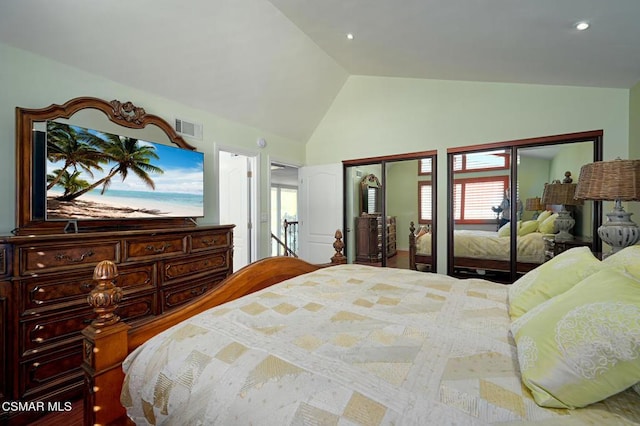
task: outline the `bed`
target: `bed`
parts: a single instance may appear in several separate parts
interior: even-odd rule
[[[484,270],[505,271],[510,271],[510,239],[494,231],[474,230],[454,230],[454,267]],[[533,269],[545,261],[545,244],[543,238],[544,234],[536,232],[517,237],[517,272],[524,273]],[[432,266],[431,247],[431,233],[427,232],[416,234],[415,227],[412,222],[410,229],[409,245],[410,255],[410,269],[418,270],[418,265],[425,265],[430,271]]]
[[[87,381],[86,414],[97,416],[123,411],[112,388],[100,394],[107,382],[99,383],[98,371],[112,371],[122,376],[121,363],[126,374],[120,397],[129,417],[137,424],[248,424],[265,425],[330,424],[395,425],[570,424],[640,424],[640,395],[629,387],[640,380],[640,339],[635,341],[636,361],[632,359],[631,373],[625,372],[622,388],[600,401],[579,409],[545,408],[536,403],[537,394],[524,385],[519,363],[530,362],[530,351],[523,351],[512,335],[513,318],[508,301],[512,295],[515,300],[531,291],[533,274],[510,295],[511,287],[479,279],[462,280],[444,275],[361,265],[336,265],[320,268],[292,258],[270,258],[255,263],[234,274],[250,277],[257,292],[202,311],[168,328],[162,324],[160,333],[141,345],[136,336],[128,336],[130,353],[119,354],[109,365],[86,365]],[[596,267],[582,260],[567,273],[567,282],[593,275]],[[106,346],[89,339],[89,352],[96,356],[101,352],[117,352],[122,335]],[[526,329],[536,308],[520,315],[519,333]],[[86,334],[109,335],[112,328],[123,326],[117,322]],[[568,263],[569,255],[562,254],[546,268],[553,274],[552,267]],[[113,418],[88,418],[90,422],[108,423]],[[279,283],[256,284],[268,276]]]

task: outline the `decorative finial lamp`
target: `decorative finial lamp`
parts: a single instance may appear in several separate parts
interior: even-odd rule
[[[625,212],[621,205],[621,201],[640,201],[640,160],[622,160],[618,157],[616,160],[595,162],[582,166],[575,197],[579,199],[590,200],[615,201],[614,209],[607,214],[608,220],[598,228],[598,234],[603,241],[612,247],[611,255],[625,247],[636,244],[640,238],[639,226],[630,219],[631,213]]]
[[[530,211],[534,211],[533,219],[536,219],[538,217],[541,210],[544,210],[544,206],[542,205],[541,200],[539,197],[533,197],[535,198],[530,198],[526,199],[525,208],[525,210]]]
[[[572,241],[574,237],[569,231],[575,226],[575,220],[566,209],[566,205],[578,205],[582,204],[582,200],[575,199],[574,196],[577,184],[569,183],[561,183],[557,180],[550,184],[545,184],[542,200],[542,205],[561,205],[562,207],[555,221],[555,225],[558,231],[554,238],[558,242]]]

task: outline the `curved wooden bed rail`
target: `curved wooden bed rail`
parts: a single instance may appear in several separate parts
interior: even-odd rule
[[[121,321],[114,312],[122,296],[122,290],[113,284],[118,274],[116,265],[110,261],[99,262],[94,271],[95,288],[87,298],[98,317],[83,331],[83,368],[85,376],[84,405],[84,425],[130,424],[125,410],[120,403],[120,396],[124,375],[121,365],[128,354],[150,338],[174,325],[203,311],[294,277],[329,266],[346,263],[346,258],[342,253],[343,248],[342,233],[338,230],[335,235],[336,240],[333,245],[335,252],[330,263],[320,265],[312,264],[294,257],[272,257],[263,259],[246,266],[230,276],[201,298],[175,311],[148,321],[133,328]]]

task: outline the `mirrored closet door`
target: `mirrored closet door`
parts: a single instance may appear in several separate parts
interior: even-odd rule
[[[581,165],[602,160],[602,130],[448,149],[448,225],[447,230],[448,252],[447,273],[452,276],[479,277],[499,282],[510,283],[565,249],[581,245],[590,247],[593,252],[601,252],[601,244],[596,231],[601,222],[601,203],[591,201],[579,204],[570,193],[577,182]],[[561,232],[565,217],[572,222],[570,235]]]
[[[435,260],[435,194],[436,173],[434,169],[435,159],[435,151],[344,161],[344,188],[345,198],[344,207],[345,250],[348,262],[409,269],[432,270]],[[420,244],[423,257],[415,253],[416,241]],[[413,243],[414,251],[409,247]]]

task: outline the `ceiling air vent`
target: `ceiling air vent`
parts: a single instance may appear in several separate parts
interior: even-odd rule
[[[181,119],[175,118],[175,126],[176,132],[183,136],[194,138],[202,140],[202,124],[191,122]]]

